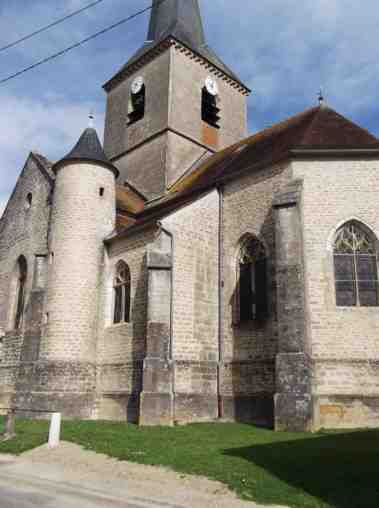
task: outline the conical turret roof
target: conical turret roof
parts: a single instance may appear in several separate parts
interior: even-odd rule
[[[73,162],[78,161],[88,161],[102,164],[113,171],[117,178],[118,174],[118,171],[108,159],[104,151],[96,131],[93,127],[88,127],[82,134],[74,148],[64,157],[54,165],[53,170],[56,172],[58,166],[59,166],[63,163],[71,161]]]

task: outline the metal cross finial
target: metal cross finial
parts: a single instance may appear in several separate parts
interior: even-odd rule
[[[89,120],[88,127],[90,128],[94,128],[94,114],[92,110],[91,110],[89,114]]]
[[[325,105],[325,101],[322,89],[321,87],[318,95],[318,99],[320,107],[324,106]]]

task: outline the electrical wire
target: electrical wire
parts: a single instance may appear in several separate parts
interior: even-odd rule
[[[139,16],[152,9],[152,4],[150,6],[138,11],[132,15],[119,21],[100,31],[95,33],[88,37],[64,49],[41,60],[23,69],[0,80],[0,85],[1,85],[23,74],[59,57],[80,46],[114,29]]]
[[[27,35],[26,35],[19,39],[0,48],[0,53],[15,46],[36,36],[48,30],[53,27],[58,25],[71,18],[93,7],[104,1],[105,0],[97,0],[69,14]]]

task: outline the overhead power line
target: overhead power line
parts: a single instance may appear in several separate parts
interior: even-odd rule
[[[23,69],[0,80],[0,85],[5,83],[23,74],[59,57],[80,46],[114,29],[139,16],[152,9],[152,4],[150,6],[138,11],[132,15],[119,21],[119,22],[113,24],[70,46],[35,63]]]
[[[38,35],[48,30],[53,27],[58,25],[71,18],[93,7],[104,1],[105,0],[97,0],[77,10],[72,12],[61,18],[31,33],[26,35],[19,39],[0,48],[0,52],[2,52],[13,47]]]

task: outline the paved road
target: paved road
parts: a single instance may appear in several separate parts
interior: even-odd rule
[[[249,503],[240,500],[223,485],[200,477],[193,477],[176,473],[159,468],[121,461],[83,449],[75,444],[62,442],[58,448],[51,450],[45,445],[17,457],[0,455],[0,508],[264,508],[253,503]]]
[[[183,506],[159,502],[149,499],[129,495],[126,488],[124,492],[120,489],[115,493],[111,494],[102,488],[94,486],[87,487],[79,484],[56,481],[31,474],[12,460],[7,461],[3,459],[0,463],[0,508],[128,508],[184,508]],[[51,470],[49,476],[56,476],[57,473]]]
[[[176,505],[158,503],[147,499],[133,497],[129,497],[126,492],[122,497],[110,495],[106,492],[91,488],[91,490],[76,485],[64,484],[31,477],[18,477],[15,475],[0,473],[0,508],[109,508],[184,508]]]

